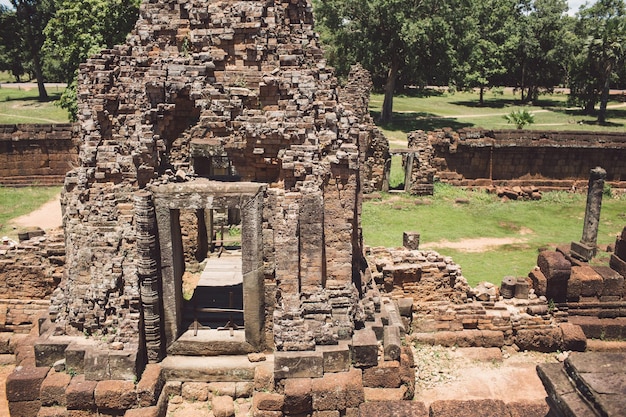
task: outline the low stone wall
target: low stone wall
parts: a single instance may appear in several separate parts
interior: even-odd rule
[[[61,185],[67,172],[78,164],[78,145],[76,137],[78,126],[73,124],[22,124],[18,125],[0,125],[0,185],[9,186],[50,185]]]
[[[607,171],[607,182],[616,187],[626,188],[626,136],[622,133],[590,132],[565,132],[513,130],[487,131],[476,129],[464,129],[457,131],[445,129],[432,132],[417,131],[409,134],[409,148],[420,149],[427,143],[431,151],[418,153],[420,160],[415,169],[429,171],[423,175],[413,176],[427,178],[433,167],[436,171],[435,177],[447,183],[460,186],[515,185],[533,185],[551,189],[566,189],[586,187],[590,169],[600,166]]]

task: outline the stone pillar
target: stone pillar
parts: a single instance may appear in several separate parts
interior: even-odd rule
[[[583,260],[588,261],[596,254],[597,244],[598,227],[600,218],[604,181],[606,177],[606,171],[600,167],[596,167],[590,171],[590,177],[588,187],[588,191],[585,215],[582,238],[580,242],[572,242],[571,249],[571,254],[576,257]]]
[[[153,363],[162,359],[164,350],[162,339],[161,313],[162,307],[160,301],[160,259],[155,211],[152,200],[152,196],[150,192],[141,191],[134,194],[134,204],[137,247],[137,255],[136,264],[141,296],[141,306],[143,321],[143,330],[148,360]]]
[[[418,250],[419,248],[420,238],[420,234],[417,232],[410,232],[405,231],[404,233],[403,231],[403,246],[408,249],[411,250]]]

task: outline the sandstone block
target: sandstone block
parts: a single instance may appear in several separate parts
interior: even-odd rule
[[[396,361],[383,361],[385,362],[380,362],[378,366],[367,368],[363,370],[363,387],[380,388],[397,388],[400,386],[401,382],[400,363]]]
[[[161,372],[161,367],[156,364],[148,364],[145,369],[136,387],[136,389],[139,407],[146,407],[155,405],[164,386],[165,382]]]
[[[311,392],[312,402],[312,407],[314,411],[338,410],[343,410],[350,407],[356,407],[363,401],[364,397],[363,386],[361,373],[358,369],[354,369],[348,372],[338,373],[330,373],[325,375],[321,378],[312,379],[312,388]]]
[[[359,408],[359,413],[360,417],[381,417],[385,416],[404,417],[429,417],[429,413],[423,402],[413,401],[380,401],[378,402],[366,402],[361,404]]]
[[[565,302],[567,294],[567,282],[570,276],[571,270],[571,264],[561,252],[553,251],[543,251],[538,255],[537,264],[547,281],[546,296],[549,299],[553,299],[558,302]]]
[[[562,333],[560,328],[552,328],[548,329],[523,329],[518,331],[514,341],[521,350],[530,350],[544,352],[553,352],[561,348],[561,343]]]
[[[9,402],[20,402],[39,401],[40,397],[40,392],[41,386],[48,373],[51,368],[45,367],[18,366],[7,378],[6,383],[6,397]]]
[[[125,412],[124,417],[159,417],[161,414],[159,410],[159,407],[155,406],[149,406],[151,407],[146,407],[128,410]]]
[[[585,352],[587,344],[587,339],[581,327],[577,325],[570,323],[561,323],[559,326],[562,332],[562,350]]]
[[[603,287],[602,296],[612,296],[623,297],[625,293],[626,288],[625,283],[625,278],[620,273],[609,267],[605,266],[596,266],[592,268],[602,277],[603,283]]]
[[[591,297],[601,296],[603,289],[603,279],[592,267],[584,265],[586,266],[573,266],[571,270],[571,274],[568,286],[568,297],[569,295],[569,286],[575,283],[573,282],[579,283],[580,289],[580,296]]]
[[[403,386],[398,387],[400,388],[364,388],[364,396],[365,402],[395,401],[400,401],[404,400],[407,392],[407,387]]]
[[[279,379],[288,378],[317,378],[322,376],[323,372],[323,356],[322,352],[314,352],[309,351],[305,352],[276,352],[274,358],[274,376]]]
[[[458,400],[441,400],[433,402],[430,406],[430,415],[434,417],[456,417],[460,416],[467,417],[497,417],[508,416],[508,411],[504,402],[500,400],[485,399],[487,400],[468,400],[464,401]]]
[[[40,393],[42,405],[48,407],[56,405],[62,406],[66,406],[66,397],[65,392],[71,380],[71,376],[63,372],[58,372],[50,371],[48,375],[42,383]]]
[[[54,406],[48,407],[42,406],[44,407],[41,407],[37,415],[37,417],[67,417],[67,410],[65,407],[61,406]]]
[[[269,390],[273,390],[274,386],[274,372],[269,366],[261,365],[255,367],[254,378],[254,389],[258,391]]]
[[[275,411],[282,411],[285,399],[284,395],[276,393],[262,392],[255,392],[253,399],[253,407],[258,410]]]
[[[109,380],[98,382],[94,391],[94,398],[97,407],[102,409],[119,410],[126,410],[137,404],[137,397],[133,381]]]
[[[549,415],[550,409],[549,405],[544,401],[535,402],[529,401],[518,401],[507,403],[506,405],[511,417],[544,417]]]
[[[359,367],[363,367],[376,366],[378,359],[378,345],[376,335],[373,330],[366,328],[355,332],[352,339],[352,358],[354,366]]]
[[[212,410],[215,417],[233,417],[235,414],[234,402],[232,398],[228,396],[215,396],[211,401],[212,406]]]
[[[309,378],[290,378],[285,380],[284,391],[284,408],[285,414],[291,415],[304,414],[311,412],[312,408],[312,399],[311,395],[312,385],[312,380]]]
[[[545,276],[539,268],[535,268],[529,273],[529,277],[532,282],[532,286],[535,291],[535,294],[539,296],[545,296],[547,289],[547,280]]]
[[[340,412],[336,410],[326,410],[324,411],[315,411],[312,413],[312,417],[340,417]]]
[[[208,388],[208,384],[204,382],[195,382],[184,382],[182,385],[182,389],[181,394],[183,398],[188,401],[197,401],[204,402],[208,400],[209,389]]]
[[[343,372],[349,369],[351,362],[350,350],[348,344],[342,341],[337,345],[319,346],[315,348],[323,353],[323,366],[324,372]]]
[[[84,375],[78,375],[71,379],[65,394],[66,398],[67,408],[71,410],[93,410],[96,406],[94,396],[94,392],[98,381],[86,381]]]
[[[31,401],[18,401],[16,402],[10,401],[8,405],[9,409],[10,416],[31,417],[37,417],[39,411],[41,407],[41,402],[38,400]]]

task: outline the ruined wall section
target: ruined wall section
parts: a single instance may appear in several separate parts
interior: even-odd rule
[[[437,175],[441,180],[456,185],[488,185],[495,184],[522,185],[526,184],[557,188],[569,188],[586,184],[589,170],[600,165],[607,170],[607,181],[617,186],[623,183],[626,178],[626,173],[624,136],[620,133],[556,132],[507,130],[503,131],[484,131],[480,129],[463,129],[457,132],[447,129],[427,133],[428,140],[434,149],[434,154],[430,162],[437,171]]]
[[[20,124],[18,125],[0,125],[0,184],[7,186],[26,186],[34,184],[45,185],[61,185],[66,173],[78,165],[77,126],[70,124]]]
[[[382,190],[385,177],[385,164],[390,159],[389,148],[389,142],[382,132],[376,127],[369,113],[369,105],[370,93],[373,85],[369,72],[357,64],[351,70],[347,84],[340,91],[340,101],[345,111],[344,116],[350,124],[359,123],[358,135],[359,151],[361,157],[360,164],[362,191],[366,194]]]

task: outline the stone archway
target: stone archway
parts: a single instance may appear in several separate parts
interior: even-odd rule
[[[178,216],[179,211],[185,209],[195,210],[236,208],[240,210],[242,223],[242,243],[241,270],[243,278],[243,316],[245,340],[221,344],[208,340],[214,345],[222,346],[219,350],[212,349],[210,354],[232,354],[259,350],[263,348],[264,290],[262,227],[262,215],[263,199],[266,185],[261,183],[212,181],[205,179],[197,179],[189,182],[160,185],[152,189],[158,230],[161,262],[161,291],[163,338],[164,347],[169,350],[186,329],[182,328],[183,318],[182,277],[183,271],[181,231]]]

